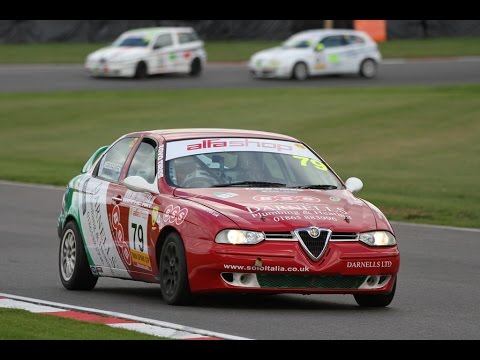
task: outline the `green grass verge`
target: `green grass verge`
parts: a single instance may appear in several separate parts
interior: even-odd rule
[[[0,64],[37,64],[54,63],[58,64],[67,63],[83,63],[88,53],[106,45],[105,43],[48,43],[46,44],[0,44]],[[444,57],[449,56],[480,56],[480,37],[462,37],[460,38],[446,38],[393,40],[378,44],[384,58]],[[208,54],[208,60],[212,62],[227,61],[247,61],[254,52],[281,44],[281,41],[206,41],[206,50]]]
[[[12,309],[4,309],[0,308],[0,340],[166,340],[164,338],[143,334],[138,332],[115,328],[101,324],[90,323],[48,315],[32,313],[24,310]]]
[[[116,91],[0,94],[0,179],[65,185],[70,178],[77,174],[90,155],[99,147],[112,142],[123,133],[140,130],[185,127],[221,127],[255,129],[285,133],[298,137],[314,147],[334,168],[342,178],[357,176],[364,180],[365,186],[361,196],[382,208],[390,219],[416,222],[480,228],[480,194],[476,189],[480,173],[480,104],[480,85],[466,85],[447,87],[417,87],[342,89],[287,88],[277,89],[238,89],[147,91]]]

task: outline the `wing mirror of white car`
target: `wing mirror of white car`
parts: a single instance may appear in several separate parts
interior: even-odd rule
[[[363,182],[359,178],[353,177],[351,177],[347,179],[345,183],[347,190],[348,190],[353,193],[359,192],[363,187]]]
[[[315,52],[320,52],[324,50],[325,48],[326,47],[322,44],[318,44],[314,49]]]
[[[159,194],[156,180],[153,184],[148,183],[143,177],[137,176],[130,176],[126,178],[125,178],[123,182],[124,185],[128,188],[134,191],[144,192],[145,191],[155,194]]]

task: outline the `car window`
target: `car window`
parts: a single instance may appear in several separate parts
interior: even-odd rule
[[[189,32],[185,33],[179,33],[178,36],[179,43],[182,44],[199,40],[198,35],[194,32]]]
[[[349,45],[358,44],[364,44],[365,42],[365,41],[362,37],[355,35],[348,35],[344,37],[346,41]]]
[[[142,37],[132,37],[134,36],[130,37],[121,38],[117,41],[113,43],[113,46],[122,47],[147,47],[150,42],[150,40],[146,38]]]
[[[306,38],[301,39],[297,38],[291,38],[293,39],[289,39],[283,43],[282,47],[287,49],[290,48],[307,48],[311,47],[313,43],[312,39]]]
[[[329,36],[323,39],[320,43],[322,43],[325,47],[326,48],[338,47],[347,45],[347,43],[345,40],[343,35],[337,35],[333,36]]]
[[[154,45],[155,48],[161,48],[172,45],[173,43],[172,35],[170,34],[161,34],[163,35],[159,35]]]
[[[105,179],[113,181],[118,181],[123,167],[128,156],[132,148],[139,139],[130,137],[120,140],[116,143],[106,152],[101,161],[99,167],[98,172],[98,176]]]
[[[156,171],[155,150],[156,146],[153,140],[148,139],[144,139],[138,148],[133,158],[128,171],[127,176],[139,176],[145,179],[148,183],[153,184],[155,180]]]

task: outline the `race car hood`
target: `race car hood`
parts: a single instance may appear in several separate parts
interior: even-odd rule
[[[255,53],[252,57],[252,61],[261,60],[266,60],[264,61],[273,60],[286,60],[291,58],[295,58],[312,52],[312,48],[291,48],[273,47],[275,48],[268,49]]]
[[[293,229],[311,226],[325,227],[338,232],[358,232],[379,229],[392,230],[384,215],[376,207],[372,208],[364,201],[355,197],[352,193],[346,190],[313,190],[270,188],[232,188],[224,189],[220,188],[184,189],[176,188],[174,195],[201,204],[226,216],[236,223],[240,228],[245,229],[267,231],[292,231]]]
[[[147,54],[149,50],[148,48],[140,47],[108,47],[97,50],[87,58],[91,61],[97,61],[102,58],[108,61],[122,61],[135,60]]]

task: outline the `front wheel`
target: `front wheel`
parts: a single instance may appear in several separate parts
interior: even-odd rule
[[[170,305],[187,305],[191,300],[191,293],[189,284],[184,245],[182,240],[179,234],[173,232],[168,235],[162,248],[160,263],[161,288],[162,296],[165,302]]]
[[[144,61],[140,61],[137,65],[135,70],[134,77],[135,78],[140,79],[144,79],[148,76],[148,72],[146,63]]]
[[[199,76],[202,70],[202,65],[200,59],[196,58],[192,61],[189,73],[190,76],[195,77],[195,76]]]
[[[362,77],[367,78],[372,78],[376,76],[378,67],[376,62],[372,59],[366,59],[361,63],[359,72]]]
[[[302,81],[307,79],[308,75],[308,69],[306,64],[302,62],[300,62],[294,65],[292,72],[292,78],[296,80]]]
[[[92,273],[89,266],[82,239],[78,227],[74,221],[70,221],[66,225],[63,231],[59,252],[59,269],[61,281],[64,287],[70,290],[90,290],[94,288],[98,280]]]
[[[391,292],[386,294],[354,294],[354,297],[358,305],[362,307],[385,307],[389,305],[393,299],[395,294],[396,286],[396,279],[393,288]]]

